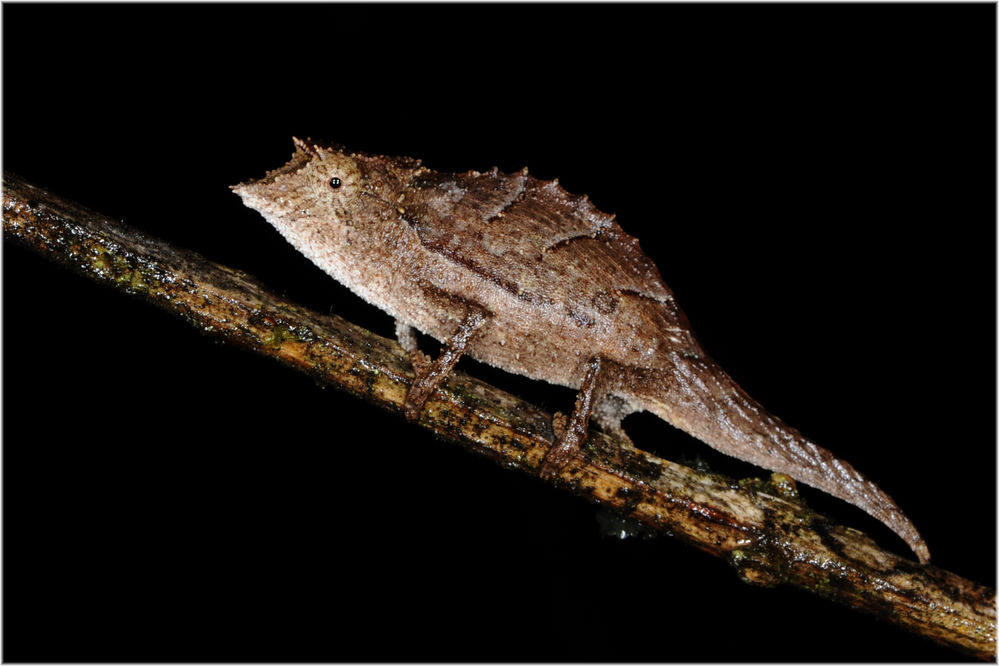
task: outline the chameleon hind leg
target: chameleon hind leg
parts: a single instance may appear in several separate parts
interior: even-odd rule
[[[548,479],[557,476],[578,452],[587,436],[590,418],[601,395],[601,385],[605,379],[604,362],[598,355],[588,360],[585,365],[585,372],[572,414],[566,423],[564,416],[556,415],[553,425],[557,439],[555,445],[550,448],[542,462],[540,469],[540,477]]]
[[[622,422],[625,417],[639,410],[639,408],[635,407],[619,396],[609,393],[605,387],[605,393],[596,400],[591,416],[593,420],[597,422],[603,431],[616,437],[625,447],[635,448],[634,444],[623,428]]]

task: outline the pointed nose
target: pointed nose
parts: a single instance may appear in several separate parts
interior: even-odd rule
[[[230,186],[230,190],[240,197],[244,205],[250,208],[261,212],[265,206],[266,201],[262,194],[259,181],[249,181]]]
[[[264,190],[271,179],[266,178],[254,179],[229,186],[229,189],[241,197],[246,201],[250,198],[254,198],[259,197],[263,194]]]
[[[251,191],[251,183],[238,183],[240,184],[230,185],[229,189],[240,197],[246,203],[247,198]]]

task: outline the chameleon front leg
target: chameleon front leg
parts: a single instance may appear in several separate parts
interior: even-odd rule
[[[580,449],[587,436],[590,418],[601,395],[601,385],[604,379],[604,363],[599,356],[594,356],[586,363],[585,372],[571,417],[566,424],[563,416],[557,414],[553,425],[555,426],[557,441],[546,454],[540,469],[540,477],[547,479],[557,476]]]
[[[448,376],[474,336],[489,318],[483,310],[474,309],[466,316],[453,336],[447,341],[437,359],[431,362],[417,347],[415,335],[412,328],[397,322],[396,329],[400,344],[408,352],[415,371],[416,377],[407,394],[404,410],[407,419],[413,421],[417,419],[426,401],[443,380]]]

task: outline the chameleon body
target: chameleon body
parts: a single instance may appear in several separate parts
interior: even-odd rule
[[[288,241],[331,276],[396,319],[400,342],[410,353],[418,374],[407,399],[407,416],[414,418],[431,392],[463,353],[510,372],[581,390],[571,419],[555,423],[558,440],[543,464],[542,474],[554,475],[572,458],[585,438],[590,417],[619,434],[623,416],[646,409],[726,454],[789,476],[860,507],[895,531],[925,563],[930,554],[918,531],[887,494],[849,465],[767,412],[749,396],[704,352],[654,264],[611,216],[596,209],[585,196],[570,195],[554,181],[540,181],[524,172],[437,173],[413,159],[366,155],[295,139],[296,150],[289,163],[260,179],[233,187],[246,205],[260,212]],[[413,327],[445,343],[441,356],[431,364],[416,348]]]

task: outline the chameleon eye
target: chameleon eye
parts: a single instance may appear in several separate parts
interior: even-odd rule
[[[342,182],[339,177],[332,177],[329,182],[329,186],[333,189],[337,189],[341,187]]]

